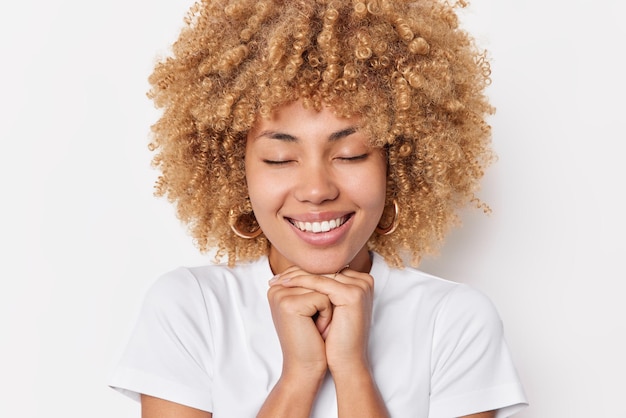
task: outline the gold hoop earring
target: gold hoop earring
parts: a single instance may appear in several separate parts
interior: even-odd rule
[[[376,226],[375,231],[379,234],[384,236],[389,235],[395,231],[399,224],[399,208],[396,200],[394,198],[393,202],[394,210],[394,216],[391,223],[387,226],[383,227],[379,225]]]
[[[243,213],[238,216],[235,215],[234,210],[231,209],[229,213],[230,227],[234,234],[241,238],[246,239],[253,239],[259,236],[262,232],[262,231],[255,218],[253,212],[247,213]]]

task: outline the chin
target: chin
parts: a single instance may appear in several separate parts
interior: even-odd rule
[[[333,274],[341,269],[348,264],[341,264],[343,265],[331,266],[329,267],[328,265],[322,266],[302,267],[302,269],[312,274],[321,275],[326,275]]]
[[[363,270],[369,267],[361,264],[366,264],[366,257],[369,262],[369,252],[362,254],[363,251],[367,251],[364,247],[359,250],[352,248],[343,248],[339,246],[322,249],[304,249],[300,248],[296,251],[289,251],[281,252],[275,247],[273,247],[274,255],[270,249],[270,261],[277,270],[283,270],[291,266],[296,266],[309,273],[313,274],[324,275],[333,274],[349,265],[356,270]]]
[[[337,255],[336,257],[326,255],[310,256],[303,260],[299,260],[299,264],[294,263],[304,270],[312,274],[317,274],[321,275],[328,274],[333,274],[351,263],[354,257],[342,257]]]

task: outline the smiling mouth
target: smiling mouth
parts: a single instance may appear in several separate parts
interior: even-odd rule
[[[348,215],[327,221],[315,222],[303,222],[288,218],[288,221],[293,225],[300,230],[304,232],[321,233],[328,232],[339,227],[345,223],[352,215]]]

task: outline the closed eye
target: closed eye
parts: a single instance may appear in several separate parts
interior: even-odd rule
[[[269,165],[274,165],[278,166],[287,164],[293,161],[291,160],[272,160],[264,159],[263,162]]]
[[[340,160],[345,161],[355,161],[364,160],[370,155],[367,153],[361,155],[346,157],[339,157]]]

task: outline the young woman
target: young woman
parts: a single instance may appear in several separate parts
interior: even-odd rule
[[[228,263],[174,270],[160,278],[147,295],[138,322],[110,384],[141,401],[143,417],[485,417],[506,417],[525,406],[525,397],[504,341],[500,320],[490,301],[470,287],[435,278],[402,263],[417,265],[421,256],[436,251],[461,206],[477,201],[474,193],[490,159],[488,115],[492,110],[483,92],[490,69],[468,34],[460,29],[453,8],[436,0],[404,1],[209,1],[195,4],[170,57],[158,64],[151,78],[153,100],[165,111],[154,127],[155,165],[162,171],[156,190],[176,204],[178,216],[187,223],[201,251],[216,250],[218,258],[226,255]]]

